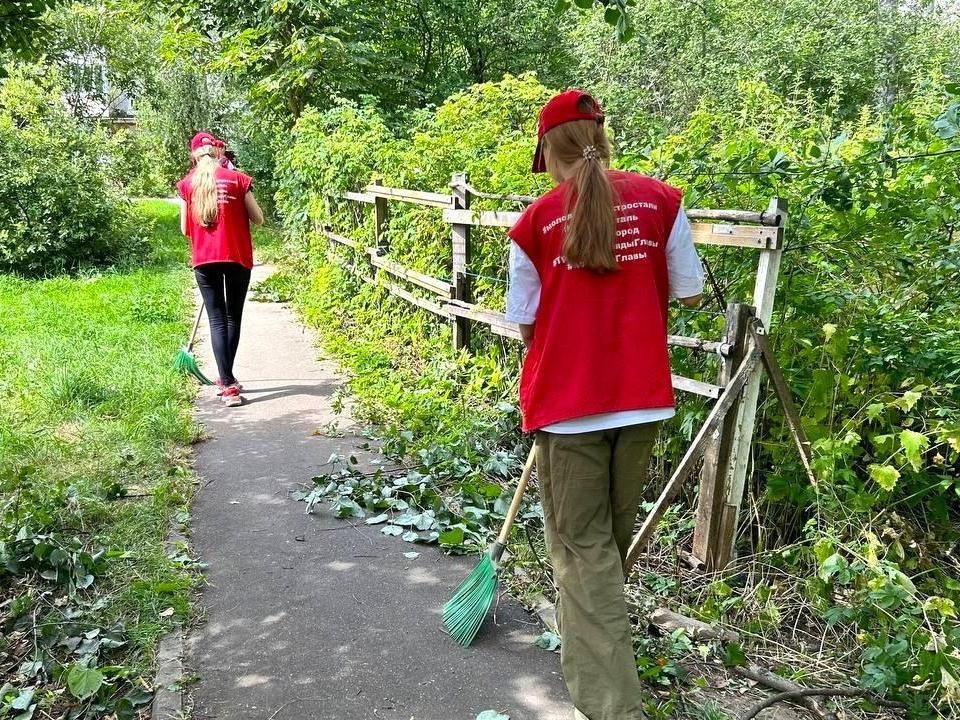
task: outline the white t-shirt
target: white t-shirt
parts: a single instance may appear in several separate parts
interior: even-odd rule
[[[666,245],[666,255],[670,296],[676,298],[692,297],[702,293],[704,285],[704,272],[693,242],[691,225],[681,206]],[[507,321],[519,324],[535,324],[540,298],[541,282],[535,266],[526,254],[516,243],[511,241],[509,257],[509,277],[506,314]],[[570,434],[596,431],[668,419],[676,413],[673,407],[666,407],[609,413],[588,416],[560,422],[543,427],[543,431],[561,434]]]

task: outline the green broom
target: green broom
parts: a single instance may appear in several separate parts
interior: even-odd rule
[[[206,377],[200,369],[192,352],[204,308],[203,303],[201,303],[188,345],[180,348],[175,357],[173,363],[174,369],[180,372],[194,376],[202,385],[211,385],[214,383],[210,379]]]
[[[467,579],[462,583],[455,594],[443,607],[443,625],[456,642],[465,647],[470,645],[475,637],[491,605],[496,592],[497,578],[497,564],[503,553],[534,465],[536,454],[534,445],[530,451],[510,507],[497,540],[493,543]]]

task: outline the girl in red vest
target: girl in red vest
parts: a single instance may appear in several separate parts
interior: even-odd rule
[[[252,192],[252,178],[220,163],[224,144],[208,133],[200,132],[193,137],[190,146],[194,168],[176,185],[181,198],[181,230],[191,241],[192,261],[197,283],[208,315],[212,347],[219,373],[217,389],[225,406],[242,405],[241,386],[232,372],[239,341],[242,313],[253,261],[253,254],[250,223],[263,224],[263,214]]]
[[[632,535],[652,449],[660,422],[675,415],[667,341],[667,306],[672,296],[688,307],[698,304],[704,279],[679,190],[648,176],[608,169],[610,152],[602,111],[594,99],[580,90],[569,90],[552,98],[541,110],[533,172],[548,172],[558,185],[529,206],[512,229],[507,320],[518,323],[527,349],[521,377],[520,398],[524,431],[536,432],[538,474],[544,510],[546,538],[558,587],[562,670],[575,707],[575,718],[593,720],[639,720],[644,714],[623,587],[623,564]]]

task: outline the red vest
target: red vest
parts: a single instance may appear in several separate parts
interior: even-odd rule
[[[238,263],[249,269],[253,267],[253,253],[249,217],[246,209],[244,197],[252,185],[251,176],[220,166],[215,169],[219,211],[217,222],[210,226],[204,226],[196,222],[193,215],[191,203],[193,170],[177,183],[178,192],[186,202],[188,235],[191,241],[193,267],[214,262],[231,262]]]
[[[542,286],[533,343],[525,359],[521,376],[520,397],[524,431],[532,431],[553,423],[601,413],[674,406],[674,399],[666,338],[669,284],[665,248],[681,205],[682,192],[655,179],[632,173],[609,171],[614,188],[617,219],[616,254],[620,270],[602,274],[568,265],[561,252],[566,228],[566,182],[532,203],[508,233],[537,268]]]

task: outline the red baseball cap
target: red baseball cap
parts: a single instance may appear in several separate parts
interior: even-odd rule
[[[604,123],[604,115],[600,106],[592,96],[578,89],[568,89],[550,99],[541,110],[538,119],[538,141],[533,159],[532,168],[532,173],[541,173],[547,171],[543,151],[543,139],[546,133],[558,126],[568,122],[580,120],[592,120],[600,123]],[[582,99],[590,100],[591,108],[584,113],[579,106]]]
[[[199,132],[192,137],[190,144],[190,151],[194,152],[200,148],[207,145],[217,147],[219,142],[214,136],[206,132]]]

